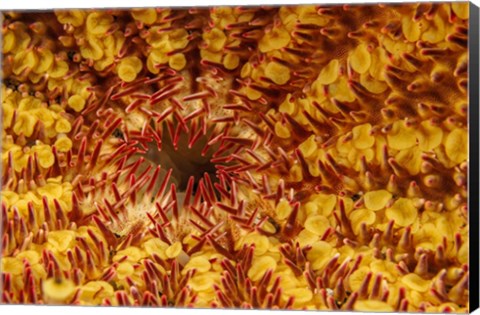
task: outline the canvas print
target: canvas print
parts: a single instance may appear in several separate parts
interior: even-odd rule
[[[336,310],[403,312],[469,312],[468,139],[468,40],[469,6],[468,2],[416,3],[309,5],[57,10],[2,12],[2,73],[1,302],[5,304],[46,304],[116,306]]]

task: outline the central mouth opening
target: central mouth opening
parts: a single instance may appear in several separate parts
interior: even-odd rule
[[[220,144],[215,144],[210,147],[204,152],[202,152],[206,146],[212,132],[207,132],[207,134],[202,136],[189,148],[189,140],[190,136],[186,132],[181,132],[175,146],[172,139],[165,127],[162,138],[161,149],[159,150],[156,142],[153,141],[148,144],[148,151],[145,158],[155,165],[160,165],[164,171],[172,170],[170,182],[176,185],[177,192],[184,192],[187,188],[189,179],[193,176],[194,180],[192,193],[196,192],[200,180],[207,173],[213,182],[217,182],[217,170],[216,163],[211,161]]]

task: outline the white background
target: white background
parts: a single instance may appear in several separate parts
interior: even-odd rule
[[[327,3],[360,3],[379,2],[374,0],[355,1],[349,0],[340,1],[330,0],[312,0],[308,1],[302,0],[262,0],[258,1],[252,0],[229,1],[223,0],[197,0],[193,1],[183,0],[178,0],[165,2],[160,0],[132,0],[128,1],[116,0],[65,0],[61,1],[49,0],[0,0],[0,10],[15,9],[41,9],[66,8],[132,7],[132,5],[139,7],[168,6],[173,4],[176,6],[198,6],[221,5],[257,5],[261,4],[265,5]],[[132,313],[140,315],[154,314],[171,315],[264,315],[289,315],[306,314],[306,311],[288,311],[236,310],[186,309],[131,308],[81,307],[45,306],[22,306],[0,305],[0,315],[24,314],[35,315],[79,315],[88,312],[92,312],[102,315],[132,315]],[[380,2],[418,2],[410,0],[400,0],[394,1],[384,0],[380,0]],[[346,312],[342,312],[337,314],[353,315],[359,313]],[[474,0],[473,3],[480,7],[480,0]],[[366,314],[392,314],[390,313],[363,313]],[[476,310],[473,314],[480,315],[480,310]],[[440,2],[442,1],[431,0],[429,2]],[[472,292],[472,294],[480,294],[477,292]],[[471,267],[478,268],[479,265]]]

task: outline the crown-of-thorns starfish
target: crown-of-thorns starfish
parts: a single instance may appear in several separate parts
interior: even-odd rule
[[[2,156],[1,287],[3,303],[168,306],[383,311],[468,312],[467,130],[468,2],[342,6],[224,7],[179,9],[157,8],[3,13]]]

